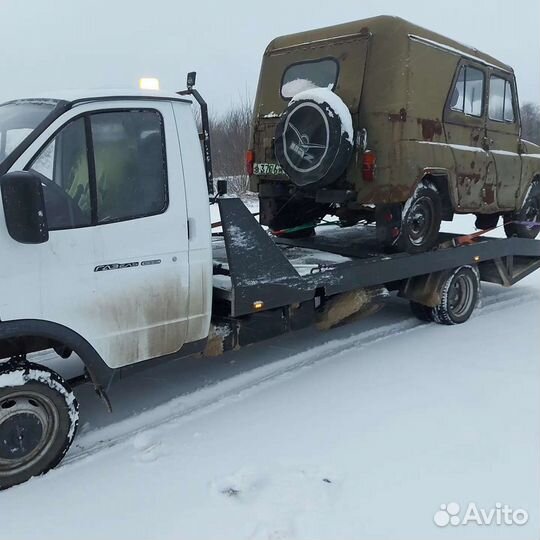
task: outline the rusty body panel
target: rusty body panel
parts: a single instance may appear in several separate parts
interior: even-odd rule
[[[367,148],[377,155],[376,175],[372,182],[364,181],[362,174],[362,157],[364,149],[357,143],[352,158],[343,175],[331,188],[354,191],[355,199],[347,204],[352,209],[362,206],[405,202],[425,175],[436,175],[448,183],[448,203],[454,212],[495,213],[516,210],[539,168],[540,156],[524,156],[529,151],[540,155],[540,151],[520,142],[520,122],[514,74],[511,67],[482,52],[395,17],[382,16],[280,37],[271,42],[264,53],[255,103],[252,142],[256,162],[276,163],[273,147],[276,126],[289,101],[280,94],[285,70],[293,64],[334,58],[340,66],[333,90],[349,108],[356,133],[367,130]],[[484,77],[480,114],[467,114],[453,109],[453,92],[464,67],[471,68]],[[514,122],[494,122],[487,115],[490,83],[494,75],[504,78],[513,87]],[[251,190],[264,192],[264,186],[284,186],[283,194],[297,191],[282,170],[276,174],[251,176]]]

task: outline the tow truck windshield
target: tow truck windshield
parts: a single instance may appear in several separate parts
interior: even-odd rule
[[[0,171],[5,172],[3,170],[9,156],[36,128],[57,106],[59,102],[52,100],[22,100],[6,103],[0,106]]]

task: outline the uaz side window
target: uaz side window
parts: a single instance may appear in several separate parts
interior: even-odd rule
[[[451,97],[450,108],[454,111],[460,112],[468,115],[480,117],[482,115],[484,90],[484,74],[481,70],[468,66],[461,66],[459,74]]]
[[[507,80],[496,76],[490,76],[489,103],[489,119],[497,121],[514,122],[514,115],[512,91],[511,83]]]
[[[328,88],[333,90],[337,82],[338,70],[338,64],[335,59],[328,58],[324,59],[293,64],[286,69],[283,76],[281,86],[281,94],[283,98],[288,99],[302,91],[315,88]]]

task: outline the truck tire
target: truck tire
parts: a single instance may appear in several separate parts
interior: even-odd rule
[[[521,209],[518,211],[505,216],[505,231],[508,238],[516,236],[520,238],[533,239],[537,237],[540,232],[540,226],[528,226],[523,223],[528,222],[540,224],[540,179],[533,182]]]
[[[454,271],[442,284],[440,304],[432,309],[433,320],[439,324],[448,325],[455,325],[464,323],[470,318],[476,307],[480,296],[480,278],[478,270],[470,266],[462,266]]]
[[[302,188],[318,188],[330,184],[343,174],[352,157],[353,146],[352,117],[347,107],[340,98],[329,89],[320,88],[301,92],[293,97],[277,125],[275,137],[275,154],[278,162],[294,184]]]
[[[431,250],[437,243],[442,217],[442,203],[440,195],[435,185],[428,181],[425,181],[420,183],[411,197],[405,204],[402,213],[400,232],[395,245],[399,251],[411,253],[419,253]]]
[[[46,367],[31,363],[15,363],[10,361],[0,365],[0,491],[24,482],[32,477],[43,474],[58,464],[69,448],[75,435],[78,423],[78,403],[72,391],[62,377]]]

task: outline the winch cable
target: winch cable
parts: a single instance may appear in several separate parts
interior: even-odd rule
[[[328,226],[333,226],[344,227],[345,223],[341,221],[330,221],[323,219],[315,222],[311,222],[295,227],[272,231],[272,235],[279,236],[286,234],[297,232],[303,230],[317,227]]]
[[[452,245],[455,246],[470,245],[474,243],[476,239],[490,232],[494,231],[503,227],[507,225],[514,224],[520,225],[532,228],[540,227],[540,222],[533,222],[519,221],[515,220],[515,221],[506,222],[498,226],[491,228],[480,230],[474,233],[467,235],[458,236],[451,241]]]
[[[504,223],[496,227],[480,230],[474,233],[459,236],[455,238],[449,243],[445,243],[438,247],[460,246],[473,244],[477,238],[510,224],[514,224],[526,226],[532,228],[540,227],[540,222],[527,222],[514,220],[514,221]],[[273,235],[280,236],[316,227],[329,226],[341,226],[341,222],[339,221],[330,222],[322,219],[321,221],[308,223],[295,227],[272,231]]]

